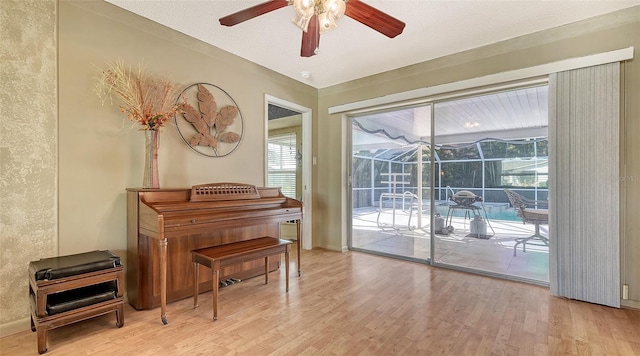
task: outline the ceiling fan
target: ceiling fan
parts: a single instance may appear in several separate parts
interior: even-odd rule
[[[405,23],[377,9],[358,0],[272,0],[245,9],[219,19],[221,25],[232,26],[256,17],[289,5],[293,5],[296,15],[291,21],[303,30],[301,52],[301,57],[310,57],[318,53],[320,35],[337,27],[336,21],[345,15],[383,34],[388,37],[393,38],[402,33]]]

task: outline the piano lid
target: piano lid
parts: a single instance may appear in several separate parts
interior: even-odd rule
[[[193,186],[192,188],[174,189],[138,190],[139,198],[142,203],[151,208],[157,213],[177,213],[197,210],[199,214],[211,213],[215,210],[250,210],[280,208],[301,208],[302,203],[296,200],[283,195],[280,188],[274,187],[258,187],[241,183],[212,183]]]

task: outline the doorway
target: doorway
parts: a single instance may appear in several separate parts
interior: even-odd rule
[[[291,102],[265,94],[265,176],[264,185],[281,187],[284,195],[303,201],[303,214],[304,218],[301,225],[301,232],[302,236],[301,249],[311,249],[312,243],[311,228],[312,224],[311,171],[311,123],[312,113],[310,109]],[[287,226],[283,226],[283,235],[288,236]]]

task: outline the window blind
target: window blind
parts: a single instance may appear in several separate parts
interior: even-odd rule
[[[267,185],[270,187],[280,187],[283,194],[288,197],[296,198],[296,182],[297,160],[296,132],[293,132],[274,135],[270,135],[268,139],[268,170]]]
[[[620,307],[620,249],[619,193],[620,183],[619,173],[620,93],[620,64],[617,62],[557,73],[550,76],[550,104],[549,108],[550,146],[554,148],[555,154],[550,153],[549,168],[553,193],[550,199],[550,285],[552,293],[569,298],[616,307]]]

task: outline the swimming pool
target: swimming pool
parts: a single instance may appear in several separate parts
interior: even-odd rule
[[[481,210],[481,217],[485,219],[485,211],[487,214],[486,218],[490,220],[519,221],[522,220],[516,215],[516,211],[507,204],[497,204],[485,203],[484,206],[484,211]],[[450,204],[443,203],[436,205],[436,213],[439,213],[441,216],[446,217],[448,213],[449,208],[448,207]],[[456,209],[452,211],[454,217],[465,217],[465,213],[469,210],[460,209]]]
[[[516,215],[516,211],[507,203],[497,203],[485,202],[482,206],[477,203],[474,204],[481,208],[480,212],[483,219],[486,218],[490,220],[517,221],[523,221]],[[447,216],[449,210],[449,206],[454,205],[448,201],[436,201],[435,211],[443,217]],[[410,206],[411,206],[409,200],[404,200],[401,198],[397,198],[395,202],[395,206],[397,210],[407,213]],[[469,210],[461,209],[454,209],[452,212],[452,216],[461,218],[465,217],[465,213],[470,212]],[[379,205],[384,210],[393,209],[394,202],[391,199]],[[428,201],[423,200],[423,216],[428,216],[430,211]],[[413,213],[416,213],[415,203]],[[378,209],[378,206],[371,208]]]

